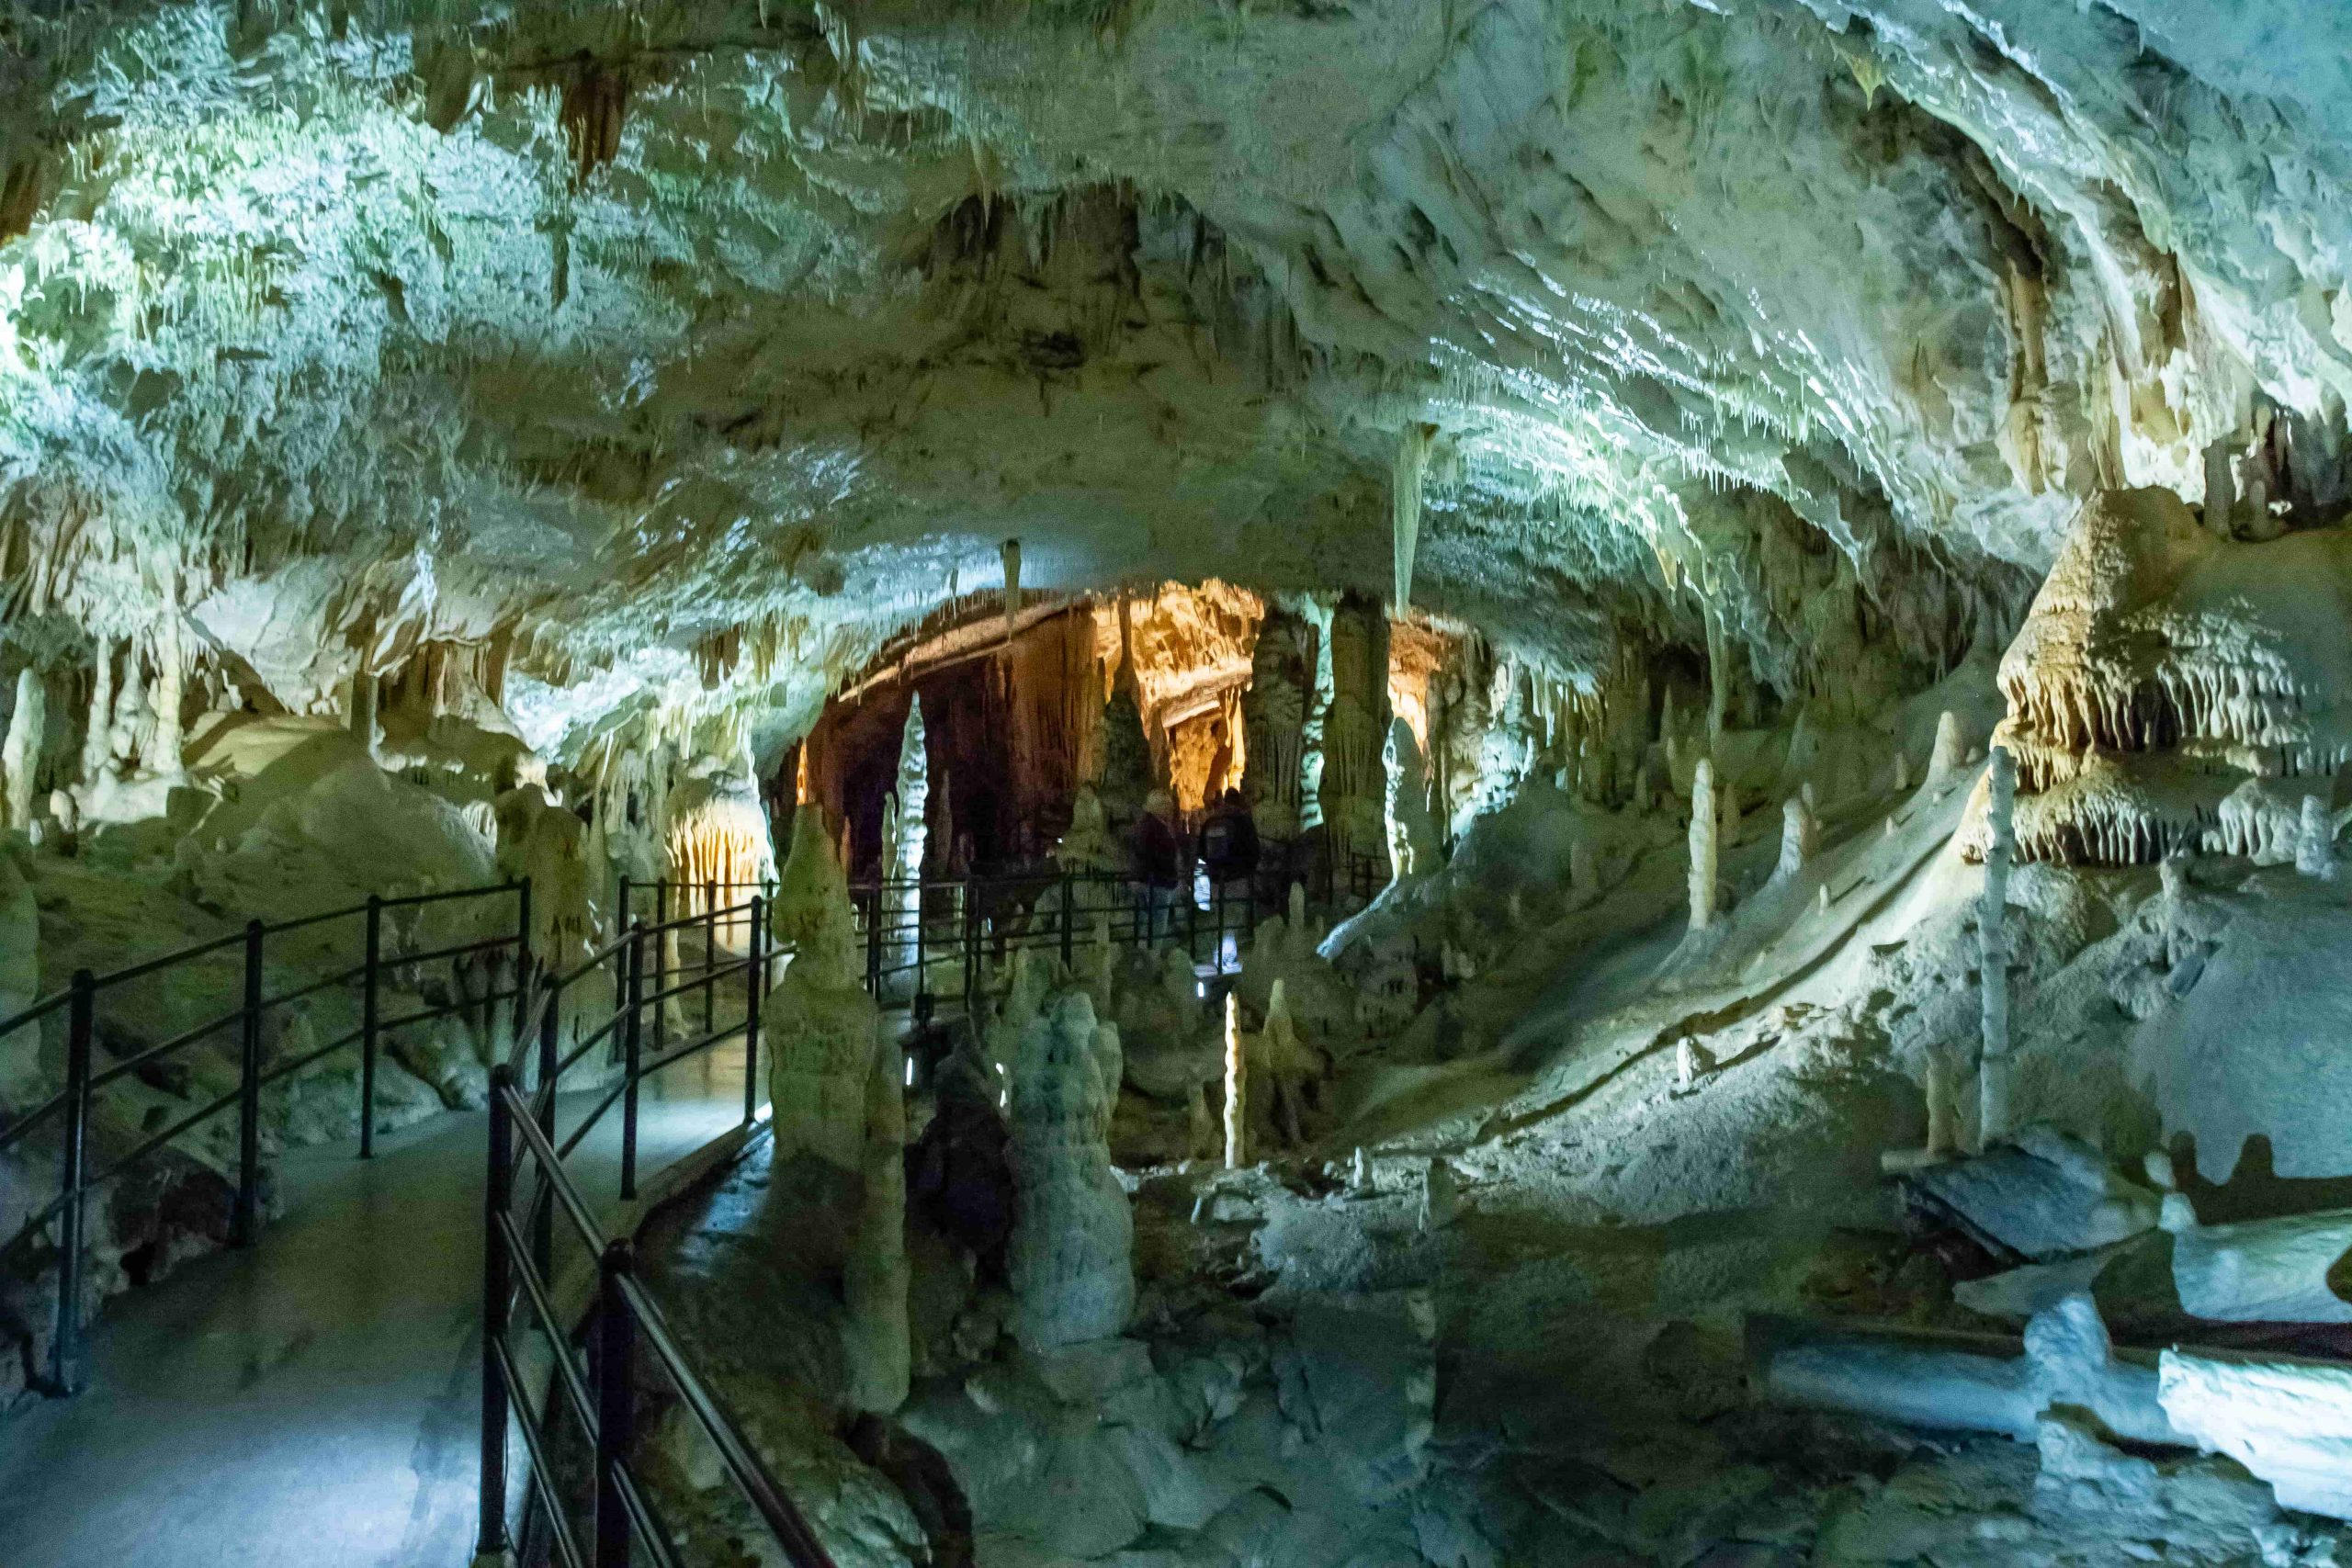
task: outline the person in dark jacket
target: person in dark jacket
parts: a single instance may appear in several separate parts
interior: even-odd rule
[[[1260,843],[1255,823],[1238,790],[1228,788],[1216,804],[1200,830],[1198,853],[1213,886],[1222,887],[1229,884],[1244,881],[1254,874],[1260,858]]]
[[[1155,942],[1174,927],[1173,910],[1182,878],[1182,859],[1178,836],[1172,824],[1173,800],[1166,790],[1153,790],[1147,798],[1144,811],[1132,830],[1130,844],[1131,874],[1141,892],[1148,942]]]

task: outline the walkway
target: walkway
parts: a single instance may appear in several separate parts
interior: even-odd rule
[[[109,1302],[90,1337],[89,1390],[75,1400],[40,1403],[0,1427],[0,1560],[12,1568],[87,1568],[112,1562],[149,1568],[464,1568],[475,1540],[480,1408],[478,1330],[486,1114],[445,1115],[378,1141],[376,1158],[362,1164],[349,1143],[296,1152],[281,1167],[288,1208],[253,1250],[200,1258],[159,1285]],[[649,1177],[741,1121],[742,1047],[734,1042],[648,1080],[641,1097],[639,1173]],[[616,1196],[620,1116],[616,1108],[568,1163],[592,1205]],[[595,1096],[566,1094],[559,1126],[573,1126]]]

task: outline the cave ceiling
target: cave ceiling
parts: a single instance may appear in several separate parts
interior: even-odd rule
[[[1596,0],[792,4],[245,3],[32,6],[8,24],[0,220],[0,559],[13,637],[138,632],[167,597],[223,649],[304,637],[379,669],[422,640],[511,639],[517,672],[564,718],[669,680],[713,703],[800,705],[899,626],[999,581],[999,540],[1022,538],[1025,584],[1048,592],[1216,573],[1262,589],[1387,588],[1393,488],[1422,496],[1415,595],[1578,676],[1632,638],[1699,643],[1708,621],[1784,694],[1822,682],[1861,626],[1930,668],[2014,621],[2093,489],[2150,483],[2200,496],[2202,448],[2272,418],[2294,445],[2300,505],[2334,510],[2352,347],[2352,8],[2199,0]],[[288,706],[330,696],[330,660],[273,682]]]

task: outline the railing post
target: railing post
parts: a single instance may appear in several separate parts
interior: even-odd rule
[[[706,886],[704,978],[703,991],[704,1002],[703,1032],[707,1036],[715,1032],[715,997],[719,899],[719,884],[710,880]]]
[[[559,1084],[560,1010],[560,990],[556,974],[548,970],[541,988],[544,1001],[539,1022],[537,1124],[551,1147],[556,1136],[556,1100]],[[553,1193],[551,1175],[543,1172],[537,1200],[535,1205],[533,1236],[534,1259],[541,1280],[551,1279]]]
[[[359,1158],[372,1158],[374,1142],[376,1082],[379,1040],[379,970],[382,908],[381,896],[371,894],[367,900],[362,1007]]]
[[[85,1169],[94,1034],[95,979],[91,970],[83,967],[72,976],[68,1019],[66,1100],[61,1192],[59,1281],[51,1373],[54,1392],[62,1396],[79,1393],[78,1345],[85,1259]]]
[[[927,1021],[930,1015],[928,987],[928,959],[925,928],[925,889],[919,874],[915,879],[912,900],[914,976],[912,1015],[918,1024]]]
[[[506,1461],[509,1419],[508,1393],[503,1381],[499,1352],[507,1336],[513,1268],[500,1221],[511,1206],[514,1167],[510,1094],[515,1081],[511,1065],[501,1062],[491,1072],[488,1166],[485,1186],[480,1506],[476,1562],[499,1562],[507,1551],[506,1507]]]
[[[631,881],[626,874],[618,878],[614,937],[616,941],[626,935],[630,918],[629,909]]]
[[[594,1329],[597,1343],[596,1384],[597,1421],[594,1506],[594,1568],[628,1568],[632,1544],[628,1514],[617,1482],[633,1443],[635,1406],[633,1377],[634,1324],[620,1283],[633,1269],[633,1246],[626,1237],[611,1240],[599,1259],[599,1303]]]
[[[244,949],[243,991],[239,1111],[238,1178],[232,1220],[232,1246],[250,1247],[257,1237],[259,1215],[259,1120],[265,924],[257,918],[247,923]]]
[[[519,1062],[519,1051],[528,1010],[528,978],[532,969],[532,941],[534,936],[532,919],[532,878],[526,874],[517,885],[518,900],[514,976],[513,1025],[510,1031],[510,1039],[517,1048],[512,1057]]]
[[[645,931],[640,923],[632,922],[628,946],[623,1035],[625,1071],[619,1197],[626,1202],[636,1197],[636,1162],[641,1051]],[[662,936],[657,932],[653,939],[658,945]]]
[[[759,1054],[766,964],[765,899],[755,892],[750,905],[745,1022],[744,1076],[744,1125],[750,1126],[756,1118],[759,1081]]]
[[[658,995],[668,990],[668,960],[669,883],[665,877],[654,883],[655,903],[655,948],[653,958],[654,990]],[[667,1047],[666,1023],[667,998],[657,1003],[653,1021],[653,1032],[658,1051]]]
[[[967,873],[964,883],[962,901],[963,929],[958,934],[961,961],[961,982],[962,1000],[966,1016],[970,1017],[974,1010],[979,962],[979,914],[978,880],[976,874]]]
[[[1071,873],[1065,871],[1061,878],[1060,899],[1060,957],[1062,964],[1067,968],[1074,962],[1075,932],[1075,879]]]
[[[885,902],[885,882],[877,881],[867,919],[866,984],[869,992],[878,1003],[882,998],[881,992],[882,918]]]

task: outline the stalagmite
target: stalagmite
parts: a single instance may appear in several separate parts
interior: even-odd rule
[[[2229,440],[2225,438],[2207,445],[2203,452],[2205,491],[2202,518],[2207,530],[2223,538],[2231,537],[2233,518],[2236,504]]]
[[[1965,763],[1966,745],[1957,715],[1948,708],[1939,714],[1927,779],[1929,786],[1939,790],[1948,787],[1955,779]]]
[[[2296,852],[2296,869],[2301,874],[2322,880],[2333,880],[2336,872],[2334,853],[2335,820],[2326,802],[2315,795],[2307,795],[2302,797]]]
[[[1926,1152],[1929,1159],[1949,1158],[1960,1149],[1959,1091],[1951,1052],[1942,1046],[1929,1046],[1926,1056],[1926,1096],[1928,1121]]]
[[[905,1244],[906,1114],[899,1050],[883,1044],[866,1078],[862,1159],[863,1190],[857,1230],[843,1272],[849,1404],[859,1410],[886,1415],[905,1404],[910,1389],[911,1362],[909,1299],[911,1272]]]
[[[812,802],[801,805],[794,815],[789,850],[778,877],[770,912],[770,929],[780,949],[797,953],[817,935],[838,906],[847,906],[849,899],[845,874],[834,852],[821,807]]]
[[[345,721],[347,729],[373,755],[378,748],[378,679],[363,666],[347,680],[345,703]]]
[[[177,602],[177,575],[175,571],[167,579],[164,612],[156,637],[157,678],[149,695],[153,715],[153,743],[144,760],[147,771],[162,777],[177,778],[183,770],[184,739],[183,714],[187,671],[185,635]]]
[[[2256,542],[2267,542],[2279,536],[2284,531],[2282,523],[2270,512],[2267,479],[2258,474],[2249,478],[2236,514],[2238,531],[2245,539]]]
[[[768,998],[763,1022],[773,1102],[775,1157],[780,1161],[804,1150],[846,1172],[863,1171],[871,1081],[886,1057],[879,1008],[860,985],[853,913],[845,897],[830,899],[801,942],[799,953]]]
[[[1396,878],[1429,874],[1438,870],[1442,857],[1438,829],[1429,807],[1426,773],[1422,755],[1408,722],[1400,716],[1392,720],[1384,757],[1386,816],[1391,863]]]
[[[1789,797],[1783,807],[1783,830],[1778,870],[1781,876],[1794,876],[1817,852],[1819,826],[1817,819],[1804,799],[1800,795]]]
[[[2008,874],[2015,844],[2013,817],[2015,776],[2014,761],[2007,748],[1996,747],[1992,752],[1984,890],[1979,910],[1980,957],[1982,989],[1982,1039],[1980,1070],[1980,1147],[1989,1147],[2015,1132],[2007,970],[2007,903]]]
[[[1714,793],[1713,761],[1702,758],[1693,774],[1692,804],[1689,835],[1689,929],[1693,931],[1703,931],[1712,924],[1715,908],[1717,879],[1717,837],[1719,827]]]
[[[929,753],[921,698],[911,701],[903,730],[883,855],[883,874],[890,885],[886,898],[888,966],[907,972],[906,985],[911,989],[914,984],[910,969],[915,960],[922,909],[922,884],[928,847],[928,808],[931,794]]]
[[[36,786],[46,726],[46,690],[39,673],[28,666],[19,671],[16,682],[15,704],[5,741],[0,743],[0,778],[5,784],[6,829],[24,832],[32,827],[37,793]]]
[[[111,730],[114,719],[115,646],[113,639],[100,635],[94,638],[94,668],[92,695],[81,760],[81,781],[86,784],[95,783],[107,767],[110,755]]]
[[[1007,1271],[1014,1303],[1012,1325],[1015,1338],[1031,1352],[1048,1351],[1115,1335],[1125,1326],[1134,1305],[1133,1220],[1127,1199],[1111,1165],[1103,1132],[1108,1123],[1107,1102],[1117,1088],[1102,1082],[1097,1032],[1113,1026],[1098,1022],[1091,997],[1080,989],[1057,996],[1025,1037],[1013,1087],[1012,1145],[1016,1211],[1007,1253]]]
[[[1248,1100],[1248,1070],[1239,1022],[1238,996],[1229,990],[1225,999],[1223,1034],[1225,1067],[1224,1129],[1224,1159],[1227,1169],[1239,1169],[1246,1162]]]

